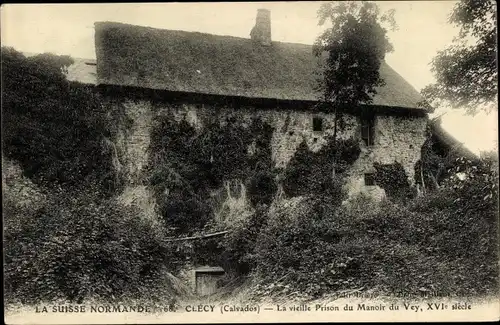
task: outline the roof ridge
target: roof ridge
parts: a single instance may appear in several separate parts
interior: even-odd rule
[[[204,32],[194,31],[190,31],[174,29],[161,28],[141,25],[132,24],[112,21],[99,21],[94,23],[94,25],[100,24],[104,25],[105,24],[112,24],[126,26],[130,27],[150,29],[154,30],[170,32],[178,32],[190,34],[198,34],[211,36],[231,38],[249,41],[252,39],[243,37],[230,35],[213,34]],[[272,41],[272,43],[282,44],[297,45],[313,48],[313,44],[300,43],[294,42]]]

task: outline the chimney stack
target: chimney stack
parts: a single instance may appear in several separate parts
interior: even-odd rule
[[[271,46],[271,28],[270,11],[267,9],[258,9],[257,13],[256,22],[255,26],[252,29],[250,35],[252,40],[258,42],[262,45],[267,46]]]

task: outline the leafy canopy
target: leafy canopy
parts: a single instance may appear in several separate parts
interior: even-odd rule
[[[460,26],[460,33],[451,46],[439,52],[431,63],[433,72],[436,78],[436,82],[425,87],[422,91],[423,96],[436,106],[444,106],[448,105],[454,108],[465,108],[468,113],[473,114],[482,109],[488,110],[496,108],[497,84],[497,63],[496,56],[497,50],[496,33],[496,5],[494,1],[461,0],[454,8],[448,21],[453,25]]]
[[[371,2],[347,1],[349,2],[331,2],[323,3],[318,11],[319,25],[323,26],[326,22],[331,25],[316,40],[313,49],[315,56],[322,57],[326,54],[326,63],[321,84],[324,100],[341,106],[371,103],[373,97],[376,93],[376,87],[381,86],[385,83],[380,76],[379,69],[386,53],[391,52],[393,48],[387,37],[387,27],[396,28],[393,9],[382,15],[377,5]]]

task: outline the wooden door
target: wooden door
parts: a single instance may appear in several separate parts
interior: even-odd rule
[[[220,277],[219,275],[208,273],[197,273],[196,276],[196,293],[201,296],[204,296],[214,294],[217,290],[217,286],[218,280]]]

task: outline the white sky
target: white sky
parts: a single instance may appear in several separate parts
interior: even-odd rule
[[[316,13],[320,2],[267,2],[216,3],[82,4],[11,4],[2,6],[1,25],[2,46],[11,46],[20,51],[37,53],[49,52],[83,58],[95,58],[93,24],[97,21],[114,21],[160,28],[202,32],[214,34],[248,37],[254,24],[257,9],[266,8],[271,10],[272,29],[272,40],[279,41],[312,44],[323,28],[319,27]],[[426,85],[434,81],[429,64],[438,51],[446,47],[457,34],[458,30],[447,23],[447,18],[456,1],[384,1],[377,3],[382,10],[396,9],[395,18],[400,30],[389,33],[389,37],[395,48],[394,52],[387,55],[386,60],[394,69],[419,91]],[[463,116],[462,112],[454,110],[443,116],[443,126],[460,141],[475,152],[491,149],[497,137],[497,114],[489,116],[482,113],[474,117]]]

